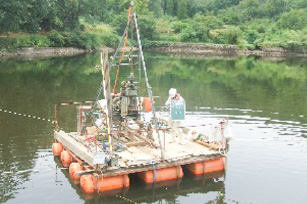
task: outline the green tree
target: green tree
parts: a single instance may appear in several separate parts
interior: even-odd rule
[[[211,7],[213,11],[218,12],[220,10],[222,10],[226,8],[230,8],[231,7],[239,4],[242,0],[215,0],[210,2],[211,3],[210,7]]]
[[[153,12],[154,13],[156,17],[162,17],[163,13],[162,7],[161,4],[162,6],[162,1],[160,0],[149,0],[148,4],[149,10]]]
[[[110,14],[110,5],[108,5],[109,0],[80,0],[80,8],[79,12],[80,16],[84,17],[87,21],[91,22],[100,21],[106,21],[106,18],[108,18]]]
[[[153,15],[143,15],[138,18],[139,28],[140,26],[140,31],[142,38],[146,38],[152,40],[154,40],[155,39],[157,34],[156,29],[156,23]]]
[[[149,0],[134,0],[135,6],[134,5],[134,10],[136,13],[145,15],[148,14],[149,10]]]
[[[188,17],[188,13],[187,2],[186,0],[179,0],[178,2],[178,6],[177,15],[178,19],[182,20],[183,19],[187,18]]]
[[[296,10],[292,10],[289,12],[282,15],[281,16],[278,22],[278,25],[280,28],[287,29],[299,30],[307,27],[307,9],[300,9]]]
[[[242,35],[242,31],[238,27],[234,26],[225,26],[224,28],[220,29],[211,30],[209,33],[210,37],[215,43],[228,44],[235,44],[239,43],[239,40]]]
[[[209,1],[199,0],[193,0],[189,1],[189,3],[190,4],[188,8],[189,16],[192,17],[197,13],[205,14],[209,9]]]
[[[27,2],[25,1],[20,1],[22,2],[16,1],[4,1],[2,0],[0,6],[0,28],[1,28],[0,32],[11,31],[17,31],[21,29],[21,24],[25,22],[21,20],[23,19],[27,19]]]
[[[278,15],[282,13],[287,11],[289,8],[290,7],[289,4],[288,0],[269,0],[271,1],[267,1],[264,5],[263,3],[261,9],[263,9],[264,15],[270,17],[274,19],[276,19]]]
[[[165,12],[167,15],[174,16],[174,0],[166,0],[166,10],[165,8],[166,11]]]

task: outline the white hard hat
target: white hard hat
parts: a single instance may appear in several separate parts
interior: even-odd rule
[[[176,93],[177,95],[177,90],[173,88],[172,87],[169,91],[169,96],[174,97],[175,97]]]

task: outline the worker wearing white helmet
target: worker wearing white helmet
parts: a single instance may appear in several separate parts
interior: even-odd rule
[[[181,124],[181,120],[172,120],[171,114],[170,112],[169,119],[169,126],[171,129],[170,133],[172,137],[172,138],[171,142],[175,142],[178,137],[180,144],[183,144],[183,138],[182,129],[178,128]],[[177,90],[173,88],[172,87],[169,91],[169,97],[165,104],[168,109],[170,108],[172,100],[173,101],[179,102],[184,102],[185,105],[185,103],[183,97],[182,98],[178,92],[177,94]]]

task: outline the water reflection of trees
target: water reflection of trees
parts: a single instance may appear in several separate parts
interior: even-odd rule
[[[176,87],[185,97],[194,100],[187,100],[188,108],[191,109],[196,106],[221,107],[235,107],[262,110],[266,114],[273,112],[279,112],[280,119],[293,118],[291,115],[297,116],[307,114],[305,108],[307,91],[306,87],[307,79],[307,62],[303,60],[295,60],[291,59],[276,62],[267,60],[258,59],[254,57],[244,57],[233,59],[222,60],[218,59],[175,57],[168,58],[164,56],[154,56],[153,60],[149,60],[148,66],[151,67],[150,74],[153,78],[154,86],[159,85],[160,90],[172,87]]]
[[[307,64],[305,60],[283,60],[278,62],[259,59],[252,57],[231,58],[221,59],[189,56],[185,57],[179,56],[175,57],[159,54],[148,54],[146,57],[150,83],[153,87],[154,94],[162,96],[164,101],[167,97],[168,88],[175,87],[185,97],[190,99],[187,104],[189,110],[196,106],[234,107],[258,109],[270,112],[280,112],[283,116],[299,114],[303,109],[306,98]],[[94,98],[101,79],[100,70],[94,69],[99,62],[99,55],[82,55],[75,57],[33,61],[16,62],[11,60],[1,61],[0,79],[2,84],[11,91],[6,96],[9,100],[1,100],[0,103],[4,103],[22,93],[33,99],[31,103],[49,105],[64,101],[90,100]],[[130,70],[123,67],[120,71],[119,81],[126,79]],[[111,76],[114,81],[116,69],[112,69]],[[142,94],[146,95],[146,89],[142,89]],[[12,104],[7,102],[6,107]],[[144,88],[144,79],[142,83]],[[9,88],[6,84],[10,84]]]
[[[35,164],[35,160],[38,148],[49,146],[51,141],[51,135],[49,131],[53,130],[47,125],[40,121],[34,121],[34,125],[31,120],[27,120],[27,118],[19,117],[5,113],[0,115],[0,128],[1,132],[0,143],[0,180],[0,203],[4,202],[14,197],[14,191],[17,191],[20,185],[27,181]]]

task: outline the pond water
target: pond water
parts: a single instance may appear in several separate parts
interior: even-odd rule
[[[173,87],[187,100],[187,119],[190,123],[202,124],[210,118],[228,118],[231,122],[234,139],[230,141],[227,156],[227,169],[225,174],[195,177],[186,172],[183,180],[159,185],[145,185],[139,181],[131,182],[130,188],[115,195],[100,195],[89,197],[82,194],[79,186],[71,183],[67,172],[52,155],[51,148],[53,132],[53,123],[17,115],[18,113],[27,114],[54,120],[54,104],[73,101],[94,100],[101,78],[101,73],[95,67],[99,62],[99,54],[91,54],[72,57],[37,60],[0,60],[0,142],[0,203],[83,203],[127,203],[131,202],[146,203],[307,203],[307,62],[302,59],[271,60],[252,57],[229,58],[225,57],[176,56],[152,53],[146,53],[146,60],[150,84],[153,86],[154,95],[161,95],[163,101],[167,100],[168,90]],[[76,109],[68,108],[60,117],[60,126],[68,131],[74,131],[76,124]],[[127,77],[129,70],[121,68],[119,81]],[[110,76],[115,77],[115,69]],[[12,111],[11,115],[3,110]]]

